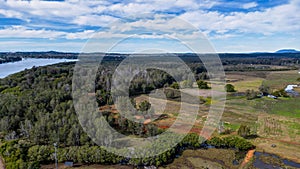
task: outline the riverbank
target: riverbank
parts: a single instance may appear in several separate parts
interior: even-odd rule
[[[0,64],[0,78],[4,78],[12,74],[17,73],[26,69],[29,69],[33,67],[33,66],[36,67],[49,65],[66,62],[72,62],[79,61],[76,59],[40,59],[30,58],[26,58],[26,59],[16,62],[12,62]]]
[[[256,151],[263,152],[271,154],[273,154],[280,157],[280,158],[290,160],[300,164],[300,152],[300,144],[283,140],[279,140],[268,138],[258,138],[252,143],[256,145]],[[276,147],[272,147],[271,145],[276,145]]]
[[[243,168],[248,164],[250,163],[254,156],[255,150],[254,148],[253,150],[249,150],[246,155],[241,165],[241,168]]]

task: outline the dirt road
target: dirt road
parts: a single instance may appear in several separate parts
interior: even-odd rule
[[[0,158],[0,169],[5,169],[5,166],[1,157]]]

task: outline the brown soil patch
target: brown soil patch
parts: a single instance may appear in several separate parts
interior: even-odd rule
[[[256,150],[249,150],[246,155],[241,165],[243,167],[248,163],[250,162],[254,155],[255,151]]]

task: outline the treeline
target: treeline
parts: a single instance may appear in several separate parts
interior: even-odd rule
[[[97,57],[101,56],[105,56],[104,60],[109,60],[111,61],[116,60],[120,61],[129,56],[134,57],[168,57],[172,56],[181,58],[185,62],[189,64],[203,64],[200,58],[205,56],[206,57],[210,55],[219,56],[224,66],[225,65],[229,65],[252,64],[266,65],[289,66],[293,66],[299,63],[300,57],[300,53],[262,53],[242,54],[244,53],[238,54],[229,53],[209,54],[199,54],[197,55],[192,53],[178,54],[131,54],[109,53],[91,53],[87,54],[73,53],[66,53],[60,52],[51,51],[47,52],[4,52],[0,53],[0,58],[8,57],[17,58],[50,58],[77,59],[81,55],[86,55],[90,57],[93,56]],[[247,68],[250,70],[253,68]],[[203,68],[198,67],[202,70]]]
[[[54,66],[49,66],[30,69],[8,77],[0,81],[0,94],[1,98],[0,103],[0,129],[3,139],[8,140],[20,138],[25,138],[34,142],[34,144],[51,144],[58,141],[64,145],[82,145],[91,143],[89,138],[84,133],[78,121],[73,105],[71,94],[72,68],[75,63],[65,63]]]
[[[235,136],[221,137],[223,138],[214,137],[210,140],[203,142],[201,140],[197,134],[191,133],[184,137],[182,141],[174,147],[152,157],[147,157],[147,153],[143,152],[146,157],[138,158],[134,158],[119,156],[108,151],[104,147],[98,146],[73,146],[61,148],[58,148],[57,154],[58,162],[72,161],[76,163],[91,164],[105,164],[109,165],[114,164],[118,164],[138,166],[151,166],[149,165],[159,166],[171,163],[177,155],[181,154],[183,150],[190,149],[206,148],[209,146],[214,146],[218,148],[234,148],[240,151],[245,151],[254,148],[254,147],[251,143],[240,137]],[[29,142],[25,142],[24,140],[16,140],[12,141],[6,142],[0,146],[0,152],[5,161],[7,169],[39,168],[41,164],[53,164],[55,159],[54,154],[55,151],[53,145],[34,145]],[[167,135],[165,139],[161,140],[165,143],[159,143],[155,145],[152,145],[154,149],[164,149],[166,142],[171,142],[178,137],[175,133],[171,135]],[[121,150],[130,153],[128,149]],[[134,153],[140,153],[139,151]]]
[[[8,56],[1,56],[0,54],[0,64],[11,62],[21,61],[22,59],[22,57],[18,57],[14,56],[16,57]]]
[[[0,53],[0,58],[3,57],[11,57],[28,58],[49,58],[66,59],[77,59],[78,55],[78,53],[66,53],[51,51],[47,52],[4,52]]]
[[[253,149],[254,147],[255,146],[248,141],[241,137],[233,136],[228,136],[226,137],[214,137],[211,139],[207,141],[207,144],[214,146],[218,148],[235,148],[239,150],[245,151],[246,150]]]

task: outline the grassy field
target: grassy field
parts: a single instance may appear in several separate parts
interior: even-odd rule
[[[264,78],[262,77],[266,76],[267,73],[265,73],[259,72],[259,74],[248,73],[244,72],[230,72],[226,74],[226,77],[227,83],[234,85],[236,90],[239,92],[244,92],[249,89],[250,90],[257,90],[264,80]]]
[[[210,168],[217,169],[228,168],[235,169],[239,168],[239,165],[233,165],[232,161],[236,158],[236,154],[235,156],[236,151],[235,150],[225,149],[211,149],[203,150],[205,149],[202,149],[198,150],[187,150],[183,152],[182,156],[174,160],[174,162],[168,165],[163,167],[158,167],[161,169],[176,169],[181,168],[179,169],[185,168],[189,169],[191,168],[195,168],[199,169],[203,168]]]
[[[263,110],[265,112],[269,114],[279,115],[282,116],[294,118],[300,118],[300,107],[299,102],[300,104],[300,98],[296,97],[298,98],[280,98],[275,100],[275,99],[264,98],[259,102],[262,104],[257,104],[257,109]]]
[[[262,152],[264,152],[278,155],[279,156],[284,159],[287,159],[300,163],[300,145],[294,144],[292,143],[294,142],[285,142],[281,140],[265,138],[258,138],[254,140],[251,141],[256,145],[256,150]],[[277,146],[275,148],[271,147],[272,143],[273,144]]]
[[[236,132],[230,134],[235,134],[241,124],[247,125],[258,132],[259,138],[249,140],[257,146],[257,150],[275,154],[285,158],[300,162],[300,98],[285,98],[273,99],[265,97],[252,100],[248,100],[243,96],[228,96],[226,103],[225,109],[222,115],[222,120],[225,128],[229,128]],[[283,88],[289,84],[297,84],[297,78],[300,77],[297,71],[276,71],[272,72],[269,71],[265,72],[230,72],[227,76],[228,83],[233,84],[240,93],[250,89],[257,91],[261,84],[267,85],[274,90]],[[214,168],[220,168],[225,165],[225,168],[238,168],[238,166],[233,166],[232,163],[234,156],[233,150],[189,150],[184,152],[182,156],[174,160],[172,164],[161,167],[170,169],[175,168],[199,168],[203,167]],[[160,98],[150,98],[145,94],[135,98],[139,102],[145,100],[149,100],[154,104],[160,105],[161,104],[166,105],[163,111],[159,110],[158,114],[167,113],[169,118],[153,122],[162,128],[167,128],[173,124],[179,114],[180,106],[180,102],[167,100],[164,104]],[[200,133],[201,129],[207,118],[210,104],[201,104],[196,122],[191,132]],[[191,94],[200,94],[195,93],[191,90],[183,90]],[[186,103],[182,103],[188,105],[192,109],[195,105]],[[217,129],[213,135],[218,135]],[[275,148],[271,147],[272,144],[276,144]],[[209,92],[209,90],[202,90],[202,92]],[[200,93],[205,94],[209,95],[209,93]]]
[[[292,84],[298,84],[297,78],[299,78],[300,77],[300,73],[299,75],[298,71],[276,71],[268,74],[266,78],[263,82],[264,85],[268,86],[272,89],[282,89],[286,87],[287,85]]]

